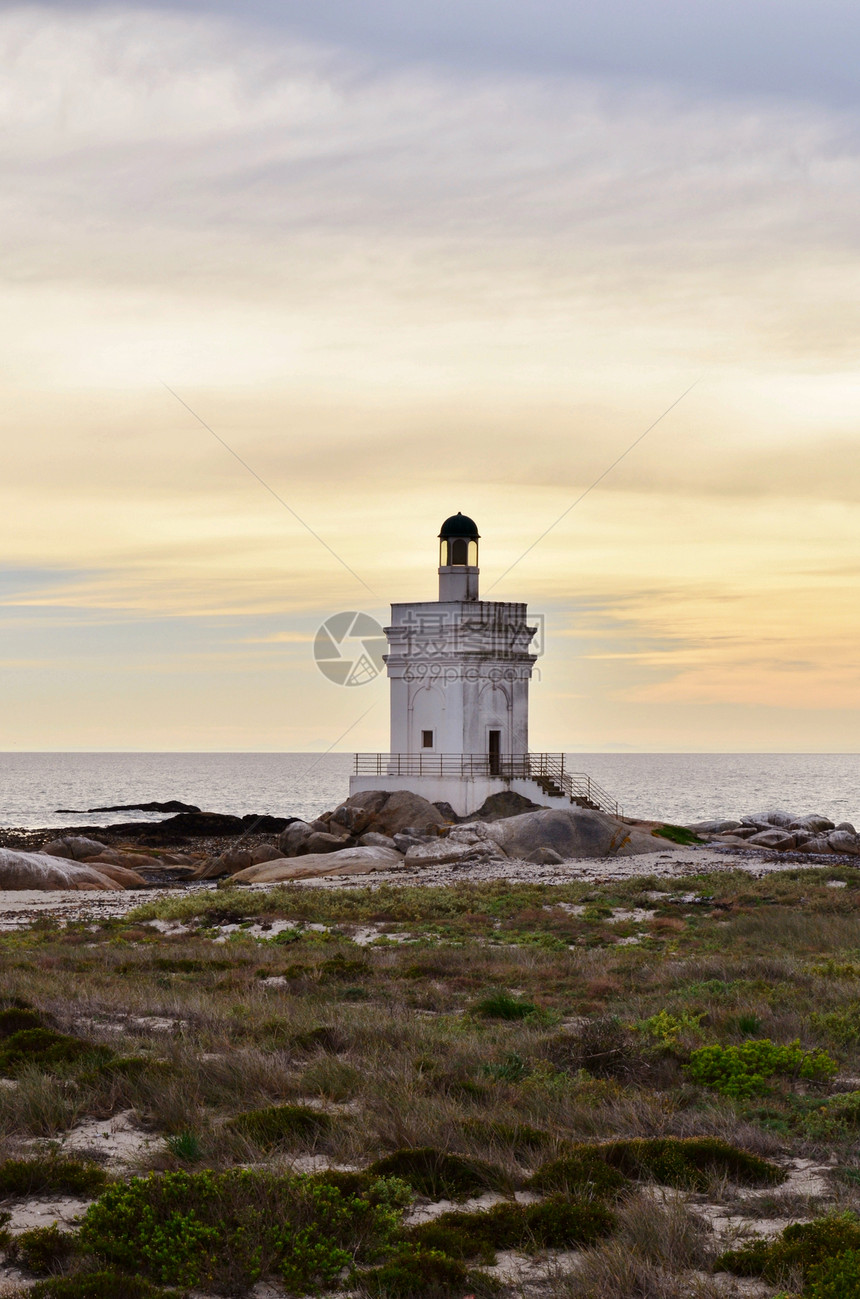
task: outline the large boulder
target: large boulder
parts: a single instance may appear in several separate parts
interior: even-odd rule
[[[640,829],[632,827],[605,813],[577,807],[566,809],[550,809],[531,812],[489,823],[480,823],[483,835],[494,842],[511,858],[528,859],[535,853],[545,849],[551,850],[565,860],[624,856],[663,851],[667,846],[666,842]]]
[[[308,837],[303,851],[309,855],[324,853],[336,852],[344,849],[349,836],[342,836],[321,831],[315,831]]]
[[[729,819],[702,821],[687,825],[685,828],[696,834],[702,835],[707,834],[721,834],[735,831],[741,827],[741,821]]]
[[[45,891],[66,890],[115,891],[129,886],[140,887],[145,883],[139,876],[115,866],[93,866],[75,862],[69,859],[43,853],[29,853],[0,848],[0,890],[28,890]],[[136,883],[128,885],[128,877],[133,877]]]
[[[505,790],[489,796],[477,811],[469,817],[463,818],[464,824],[473,821],[490,822],[522,814],[530,811],[541,810],[546,805],[538,804],[523,795],[511,790]]]
[[[828,842],[831,850],[838,853],[860,856],[860,836],[841,830],[834,830],[827,837]]]
[[[802,853],[823,855],[831,853],[832,851],[826,835],[808,837],[797,844],[797,850]]]
[[[253,865],[233,875],[233,881],[239,883],[277,883],[320,876],[362,874],[393,869],[403,864],[403,857],[393,850],[382,847],[364,846],[344,849],[330,853],[306,854],[300,857]]]
[[[784,830],[773,828],[755,834],[748,838],[747,842],[750,846],[780,851],[792,849],[796,846],[796,840],[794,835]]]
[[[492,857],[505,860],[506,854],[495,844],[472,844],[444,838],[437,838],[433,842],[408,847],[405,858],[405,866],[418,868],[451,864],[469,861],[487,860]]]
[[[353,795],[343,804],[321,820],[326,821],[329,832],[359,836],[371,831],[391,837],[407,828],[418,833],[438,833],[438,828],[447,824],[445,817],[436,805],[409,790],[396,791],[364,791]]]
[[[303,821],[293,821],[280,835],[278,839],[278,846],[285,857],[293,857],[306,850],[307,841],[314,832],[310,825]]]
[[[107,849],[98,855],[85,858],[86,863],[98,866],[109,865],[123,867],[132,871],[143,869],[162,869],[164,865],[163,860],[141,853],[111,849]]]
[[[807,831],[813,833],[818,833],[824,831],[830,831],[836,828],[833,822],[826,817],[816,814],[810,814],[793,820],[788,828],[792,831]]]
[[[773,810],[741,818],[743,825],[751,824],[763,827],[773,827],[787,829],[795,818],[789,813],[782,810]]]
[[[50,856],[79,861],[97,856],[109,850],[106,844],[80,836],[67,836],[52,841],[42,847],[41,852]]]

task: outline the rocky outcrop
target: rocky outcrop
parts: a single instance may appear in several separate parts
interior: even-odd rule
[[[107,845],[98,841],[79,836],[67,836],[50,842],[42,847],[41,852],[50,856],[79,861],[97,856],[108,851]]]
[[[382,847],[364,846],[344,849],[332,853],[308,854],[298,857],[254,865],[240,871],[232,877],[235,883],[278,883],[321,876],[362,874],[393,869],[403,864],[403,857],[398,852]]]
[[[665,850],[666,844],[646,831],[629,825],[605,813],[577,807],[566,809],[550,809],[534,811],[493,822],[459,826],[451,831],[449,840],[462,843],[483,844],[487,850],[490,844],[510,858],[541,862],[545,853],[550,852],[557,855],[560,860],[613,857]]]
[[[339,851],[352,846],[390,846],[397,835],[407,831],[412,838],[438,834],[446,825],[445,817],[436,806],[420,796],[407,791],[366,791],[353,796],[331,812],[323,814],[313,822],[293,821],[279,836],[278,845],[283,854],[290,857]],[[372,845],[368,840],[369,835],[383,836],[388,843]]]
[[[779,852],[795,851],[808,855],[834,854],[860,856],[860,838],[853,824],[846,822],[835,825],[828,817],[818,814],[795,816],[780,809],[742,817],[740,822],[724,821],[699,822],[686,827],[717,844],[733,848],[746,848]]]
[[[526,797],[511,790],[507,790],[489,796],[478,810],[470,816],[461,818],[461,822],[465,824],[475,822],[490,822],[515,816],[531,811],[544,809],[545,805],[535,803]]]
[[[250,867],[274,861],[286,861],[285,853],[270,845],[246,846],[238,846],[230,848],[218,856],[206,862],[193,873],[192,877],[195,881],[199,880],[216,879],[235,874]]]
[[[162,813],[198,813],[202,810],[194,805],[188,805],[176,800],[170,800],[166,802],[154,802],[96,807],[85,809],[57,809],[56,814],[70,814],[77,815],[134,811]]]
[[[42,853],[28,853],[0,848],[0,890],[31,890],[44,891],[69,890],[107,891],[145,886],[145,880],[134,872],[112,864],[93,865],[74,861],[68,858]]]

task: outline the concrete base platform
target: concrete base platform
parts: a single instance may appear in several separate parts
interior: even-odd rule
[[[379,790],[389,792],[406,790],[419,795],[430,802],[447,802],[458,816],[467,816],[478,810],[489,796],[510,790],[521,795],[542,807],[568,809],[574,804],[567,796],[553,797],[546,795],[537,782],[526,778],[505,779],[482,776],[475,777],[352,775],[350,779],[350,795],[362,792]]]

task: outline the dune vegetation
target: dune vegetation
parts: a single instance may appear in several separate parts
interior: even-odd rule
[[[657,877],[599,885],[464,884],[453,888],[204,888],[144,902],[125,918],[65,925],[50,919],[0,935],[0,1228],[6,1293],[75,1297],[353,1293],[359,1296],[547,1295],[550,1299],[708,1299],[736,1295],[858,1299],[860,1288],[860,870],[836,867],[662,880]],[[30,1208],[58,1205],[56,1226],[28,1226]],[[126,1141],[104,1144],[113,1123]]]

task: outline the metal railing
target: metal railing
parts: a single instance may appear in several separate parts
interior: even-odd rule
[[[587,774],[567,770],[565,754],[535,753],[514,755],[500,754],[447,754],[419,752],[415,753],[355,753],[354,774],[387,777],[418,777],[483,778],[506,780],[522,779],[536,782],[548,796],[567,797],[572,801],[619,816],[623,812],[616,800]]]

